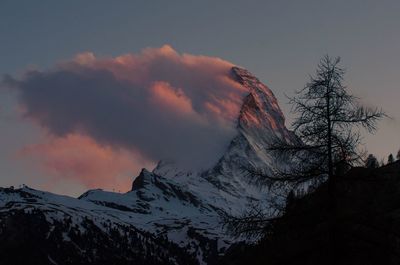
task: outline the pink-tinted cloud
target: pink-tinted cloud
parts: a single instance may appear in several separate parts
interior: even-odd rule
[[[52,177],[50,181],[55,182],[61,179],[76,181],[87,188],[95,188],[102,187],[110,190],[112,189],[126,191],[130,188],[133,177],[141,167],[153,164],[142,157],[141,153],[123,150],[100,145],[90,138],[84,136],[71,134],[61,138],[50,137],[45,143],[38,144],[34,144],[27,146],[18,153],[18,157],[32,161],[32,159],[42,172]]]
[[[185,167],[192,168],[206,168],[216,162],[235,134],[236,118],[241,107],[242,99],[247,91],[232,76],[231,69],[233,64],[218,58],[185,54],[180,54],[166,44],[160,48],[148,48],[137,54],[128,54],[113,58],[96,56],[90,52],[77,55],[74,59],[61,63],[57,66],[45,71],[30,71],[21,79],[8,78],[7,82],[18,91],[18,97],[24,117],[38,124],[54,137],[62,139],[69,139],[70,135],[81,135],[101,146],[108,146],[113,150],[136,150],[148,160],[155,161],[163,159],[172,160]],[[74,164],[63,164],[59,162],[52,168],[71,167],[71,176],[78,165],[77,160],[64,158]],[[50,156],[58,156],[48,148],[46,153]],[[31,154],[42,149],[38,147],[31,149]],[[116,175],[114,171],[106,174]]]
[[[106,69],[111,72],[119,81],[127,81],[133,84],[139,85],[142,89],[150,89],[154,84],[165,84],[176,92],[181,91],[189,100],[193,100],[193,106],[195,111],[205,116],[209,119],[222,118],[226,121],[231,122],[236,116],[241,106],[242,96],[247,90],[233,79],[230,74],[232,63],[215,57],[199,56],[187,54],[179,54],[170,45],[165,45],[160,48],[146,48],[139,54],[130,54],[124,55],[114,58],[96,58],[94,54],[90,52],[79,54],[72,61],[63,63],[62,68],[81,71],[81,67],[87,67],[91,69],[103,70]],[[219,109],[218,114],[214,111],[209,110],[210,105],[215,109]],[[178,103],[177,108],[182,107]]]
[[[184,93],[182,89],[170,87],[172,86],[169,83],[160,81],[156,81],[150,88],[150,104],[156,106],[160,107],[162,109],[170,110],[178,113],[184,115],[192,115],[196,113],[193,109],[191,101]]]

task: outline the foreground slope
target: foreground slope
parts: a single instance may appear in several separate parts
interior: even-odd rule
[[[250,206],[256,204],[265,206],[272,194],[247,176],[246,169],[258,169],[269,172],[274,162],[265,149],[276,136],[291,142],[294,138],[292,133],[286,129],[283,115],[272,92],[248,71],[234,66],[231,70],[231,78],[240,84],[248,91],[237,119],[237,134],[217,164],[209,169],[201,171],[182,170],[173,163],[161,161],[152,172],[144,169],[133,183],[132,190],[124,194],[95,190],[90,190],[76,199],[33,190],[28,188],[18,190],[4,189],[0,192],[1,236],[8,239],[0,247],[11,251],[25,244],[24,234],[11,239],[19,223],[27,223],[26,230],[44,246],[50,245],[59,247],[44,247],[36,252],[42,263],[55,264],[79,264],[65,258],[62,253],[65,248],[80,255],[87,264],[102,264],[110,257],[103,250],[106,245],[121,255],[121,261],[117,264],[123,264],[123,256],[128,260],[141,262],[151,256],[154,263],[189,264],[195,260],[201,264],[212,264],[231,244],[240,239],[235,239],[226,234],[221,224],[221,216],[239,214]],[[0,260],[6,258],[9,254],[0,254]]]
[[[314,192],[302,198],[297,198],[288,204],[285,215],[274,223],[267,237],[254,246],[232,247],[223,259],[220,264],[240,265],[249,264],[309,264],[340,264],[359,265],[400,264],[400,161],[375,169],[355,168],[342,177],[336,179],[334,196],[336,203],[335,211],[328,207],[328,193],[327,186],[323,185]]]

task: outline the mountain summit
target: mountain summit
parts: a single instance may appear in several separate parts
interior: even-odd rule
[[[259,169],[269,172],[274,161],[267,151],[267,147],[276,136],[291,142],[295,137],[285,126],[285,119],[271,90],[245,69],[234,67],[230,70],[232,78],[249,91],[245,97],[236,124],[236,134],[225,152],[213,167],[199,172],[182,169],[172,162],[161,161],[152,172],[145,169],[134,179],[131,191],[123,194],[104,191],[99,189],[87,191],[77,199],[35,190],[26,187],[21,189],[4,188],[0,190],[0,248],[8,250],[0,252],[0,263],[16,264],[12,258],[22,263],[27,260],[45,264],[102,264],[117,260],[119,264],[210,264],[232,244],[239,239],[235,239],[226,234],[221,225],[221,216],[239,214],[253,204],[265,205],[271,195],[267,189],[261,187],[248,178],[246,168]],[[11,258],[10,252],[19,254]],[[16,228],[24,223],[22,229]]]

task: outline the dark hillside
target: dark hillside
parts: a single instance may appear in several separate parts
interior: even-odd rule
[[[328,207],[328,185],[323,185],[314,192],[302,198],[294,199],[287,207],[285,217],[274,222],[270,231],[271,235],[261,241],[255,246],[240,246],[232,247],[220,264],[297,264],[347,264],[351,265],[386,264],[400,264],[400,161],[377,169],[353,168],[344,176],[336,179],[334,191],[335,205],[334,211]]]

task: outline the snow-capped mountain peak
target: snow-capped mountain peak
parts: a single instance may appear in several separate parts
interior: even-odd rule
[[[92,218],[93,224],[105,233],[112,233],[107,223],[125,233],[124,227],[132,227],[137,230],[137,237],[153,237],[152,244],[156,244],[153,238],[161,236],[201,263],[206,264],[216,255],[223,253],[228,246],[237,240],[228,235],[220,223],[222,215],[238,214],[254,203],[263,204],[267,203],[269,194],[267,189],[253,183],[249,179],[244,169],[249,168],[259,168],[267,171],[271,169],[272,159],[267,150],[268,146],[275,137],[281,137],[288,141],[294,139],[292,133],[286,129],[284,116],[272,91],[248,71],[238,67],[232,67],[232,78],[249,92],[243,99],[242,106],[237,118],[237,132],[226,151],[215,165],[209,169],[199,172],[180,169],[174,162],[161,161],[152,172],[145,169],[134,179],[131,191],[123,194],[91,189],[77,199],[31,190],[1,190],[1,195],[0,213],[6,214],[12,211],[39,211],[49,222],[49,232],[65,220],[65,213],[73,219],[71,226],[78,227],[85,234],[88,228],[83,223]],[[183,264],[179,259],[175,259],[175,264]],[[69,226],[61,229],[71,229]]]

